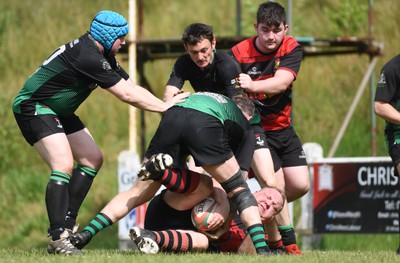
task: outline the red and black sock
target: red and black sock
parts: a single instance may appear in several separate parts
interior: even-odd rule
[[[167,169],[164,173],[161,178],[156,181],[164,185],[168,189],[173,192],[178,193],[190,193],[194,191],[198,187],[201,175],[199,173],[185,169]]]
[[[175,230],[166,230],[162,231],[152,231],[156,236],[156,241],[162,251],[177,253],[184,252],[190,252],[192,249],[193,245],[193,241],[191,236],[187,233],[182,232]]]

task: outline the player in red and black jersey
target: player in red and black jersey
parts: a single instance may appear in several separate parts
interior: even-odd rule
[[[310,185],[309,174],[306,159],[301,142],[292,126],[291,120],[292,98],[292,85],[298,74],[303,54],[302,48],[295,39],[286,35],[288,28],[285,11],[280,4],[273,2],[267,2],[260,5],[257,14],[257,20],[254,26],[258,35],[238,43],[230,50],[241,66],[242,72],[239,78],[240,85],[249,95],[253,100],[261,116],[262,124],[274,163],[276,180],[280,189],[284,190],[289,202],[299,198],[308,192]],[[291,223],[287,207],[277,218],[280,233],[284,244],[288,253],[301,254],[296,244],[294,229]],[[279,234],[269,232],[270,241],[278,241]]]
[[[284,34],[281,44],[275,52],[271,53],[264,53],[256,46],[260,37],[254,37],[246,40],[238,44],[232,48],[232,52],[237,59],[241,64],[243,74],[240,79],[247,88],[246,90],[255,103],[261,115],[262,125],[266,131],[279,130],[289,127],[291,123],[290,115],[292,106],[292,83],[296,78],[299,70],[303,52],[302,48],[296,40]],[[278,78],[283,75],[282,82],[274,81],[274,77]],[[271,85],[272,89],[263,89],[265,84],[266,86]],[[260,82],[269,78],[270,82]],[[248,87],[249,83],[252,83],[252,88]],[[250,79],[246,79],[247,74]],[[286,72],[278,72],[282,70]]]

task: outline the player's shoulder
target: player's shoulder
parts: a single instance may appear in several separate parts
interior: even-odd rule
[[[232,48],[232,52],[233,50],[244,51],[249,50],[249,48],[251,48],[255,45],[253,44],[256,37],[257,36],[253,36],[253,37],[248,38],[241,41],[234,46]]]
[[[198,68],[191,58],[190,58],[189,54],[184,54],[180,56],[179,56],[177,60],[175,61],[174,68],[176,70],[184,72],[189,72],[194,71]]]
[[[302,51],[302,47],[301,46],[296,39],[290,36],[284,36],[282,43],[279,49],[283,52],[287,54],[290,53],[295,50]]]
[[[256,36],[249,38],[243,40],[231,48],[231,51],[235,58],[239,61],[241,61],[242,58],[246,58],[256,56],[258,55],[258,53],[255,47],[254,42],[256,38]]]
[[[233,59],[231,55],[226,52],[222,50],[216,50],[215,55],[216,59],[221,60],[229,60]]]
[[[100,63],[105,59],[104,55],[100,51],[94,41],[89,34],[85,34],[80,37],[66,44],[66,48],[67,50],[66,55],[66,59],[71,61],[69,62],[76,66],[80,65],[85,67],[91,64]]]
[[[387,70],[392,69],[398,69],[400,66],[400,54],[399,54],[395,56],[388,61],[384,64],[383,69]]]
[[[189,55],[190,54],[185,53],[187,54],[180,55],[177,59],[175,63],[176,64],[188,64],[192,61]]]
[[[253,44],[257,36],[253,36],[253,37],[248,38],[241,41],[236,45],[234,46],[241,47],[248,47],[253,46]]]
[[[225,69],[234,69],[236,72],[238,69],[238,63],[236,59],[230,54],[226,52],[220,50],[217,50],[216,54],[215,52],[215,62],[217,66],[217,67]]]
[[[295,38],[288,36],[284,36],[283,40],[281,44],[275,52],[275,56],[279,57],[294,56],[296,56],[300,61],[303,55],[303,49],[301,45],[299,44]]]

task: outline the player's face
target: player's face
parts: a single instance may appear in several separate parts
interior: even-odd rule
[[[125,40],[125,36],[122,36],[118,38],[114,43],[111,49],[110,54],[113,55],[117,54],[120,48],[124,45],[125,45],[126,41]]]
[[[254,196],[258,204],[261,220],[263,223],[267,223],[273,219],[273,217],[281,211],[283,207],[283,201],[282,196],[276,189],[270,188],[265,188],[261,190],[254,193]]]
[[[214,56],[215,42],[215,38],[211,43],[208,39],[204,39],[199,42],[193,45],[188,44],[184,46],[187,52],[193,61],[200,69],[204,69],[205,68],[212,63]]]
[[[256,42],[257,47],[263,52],[267,53],[272,52],[278,49],[279,46],[282,42],[283,38],[286,33],[288,29],[288,26],[281,23],[279,27],[271,26],[261,23],[254,25],[256,31],[258,36]]]

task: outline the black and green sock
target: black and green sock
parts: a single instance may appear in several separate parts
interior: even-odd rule
[[[257,253],[264,252],[270,252],[270,250],[268,246],[265,241],[265,233],[262,224],[254,224],[247,229],[247,231],[250,236],[255,248]]]
[[[89,225],[84,228],[84,230],[89,231],[92,235],[92,237],[99,232],[105,228],[112,225],[113,223],[111,219],[105,214],[103,213],[98,213],[95,218],[92,219]]]
[[[69,200],[68,187],[70,179],[70,176],[66,173],[58,171],[52,171],[47,185],[45,197],[46,207],[50,224],[49,234],[52,236],[52,240],[56,240],[60,239],[60,234],[64,231],[65,227],[65,217],[67,212]]]
[[[278,226],[278,229],[282,238],[282,241],[285,246],[292,244],[296,244],[296,238],[294,229],[293,225],[288,225],[290,226]]]

